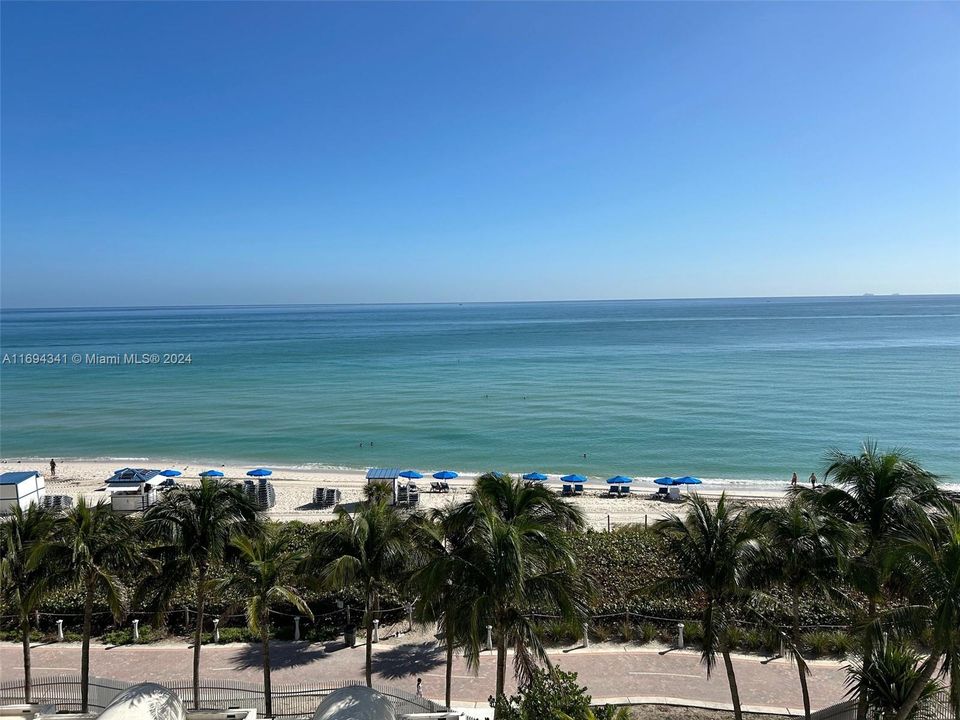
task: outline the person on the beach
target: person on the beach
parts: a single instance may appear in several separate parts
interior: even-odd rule
[[[55,476],[56,472],[56,463],[54,459],[50,459],[50,468],[51,476]]]
[[[791,486],[796,486],[798,482],[798,477],[796,472],[795,471],[792,475],[791,482],[790,481]]]
[[[416,686],[416,697],[421,698],[423,697],[422,688],[422,678],[418,678]]]
[[[811,486],[813,488],[817,487],[816,486],[817,479],[815,473],[811,473],[809,480],[810,480]]]

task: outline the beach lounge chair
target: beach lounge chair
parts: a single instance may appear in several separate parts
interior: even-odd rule
[[[660,487],[656,492],[652,494],[650,499],[655,500],[663,501],[669,499],[668,492],[668,488],[664,487]]]
[[[563,484],[561,490],[561,494],[564,496],[571,496],[573,493],[573,488],[571,484]]]
[[[574,484],[573,491],[574,495],[582,495],[584,492],[584,486],[581,482],[580,484]]]
[[[450,491],[450,487],[448,482],[446,481],[440,481],[441,491],[446,493]]]
[[[608,496],[613,497],[619,497],[620,493],[618,485],[610,485],[608,488]]]
[[[435,493],[439,492],[443,492],[440,482],[435,481],[430,483],[430,490]]]
[[[620,491],[620,495],[622,496],[626,496],[630,495],[631,491],[631,489],[630,485],[625,484],[621,486]]]

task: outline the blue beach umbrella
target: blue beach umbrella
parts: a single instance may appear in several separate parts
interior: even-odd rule
[[[440,480],[448,480],[453,479],[458,477],[458,473],[453,471],[445,470],[433,474],[433,478]]]
[[[549,478],[545,475],[537,472],[532,472],[523,475],[522,477],[524,480],[531,481],[542,482],[547,480]]]
[[[620,475],[607,479],[607,484],[628,484],[633,482],[633,478],[628,477]]]
[[[664,486],[671,486],[679,484],[678,481],[671,477],[662,477],[655,480],[654,481],[656,484]]]
[[[565,483],[582,484],[588,482],[588,478],[584,476],[577,474],[569,474],[561,477],[561,481]]]
[[[675,480],[675,483],[679,485],[696,485],[703,484],[701,480],[697,478],[689,476],[685,476]]]
[[[224,477],[224,473],[220,471],[216,470],[207,470],[199,474],[200,477]]]
[[[264,468],[257,468],[247,472],[246,475],[253,477],[266,477],[272,475],[272,471],[268,469]]]
[[[412,470],[407,470],[400,473],[399,472],[399,476],[408,479],[419,479],[423,478],[423,475],[416,471]]]
[[[159,474],[165,477],[171,478],[180,476],[182,473],[179,471],[171,469],[167,469],[160,472]]]

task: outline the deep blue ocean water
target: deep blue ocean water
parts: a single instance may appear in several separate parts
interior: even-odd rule
[[[651,476],[690,474],[712,479],[779,480],[821,469],[824,452],[834,445],[853,452],[864,437],[910,449],[926,466],[956,482],[960,475],[960,296],[373,306],[218,307],[96,310],[6,310],[0,313],[0,351],[8,357],[0,375],[0,453],[3,457],[168,458],[263,464],[529,470]],[[85,360],[92,353],[189,353],[191,364],[94,365]],[[61,364],[20,364],[14,356],[24,353],[67,354]]]

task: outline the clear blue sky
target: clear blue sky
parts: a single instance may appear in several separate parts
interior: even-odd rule
[[[28,3],[2,2],[2,303],[13,306],[440,301],[958,292],[960,284],[960,5],[930,3],[667,4]]]

